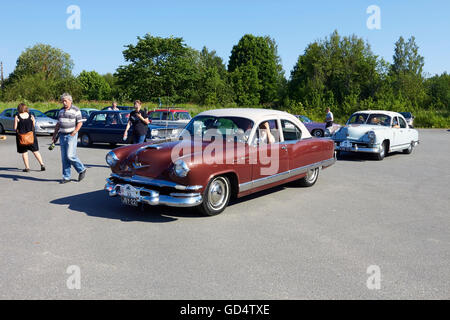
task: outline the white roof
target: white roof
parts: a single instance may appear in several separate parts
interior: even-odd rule
[[[309,132],[301,121],[295,116],[283,111],[269,109],[253,108],[224,108],[222,109],[217,109],[205,111],[198,114],[198,116],[230,117],[230,116],[246,118],[251,120],[258,124],[264,121],[275,119],[285,119],[290,121],[296,124],[302,131],[302,138],[306,138],[311,137]]]
[[[396,112],[391,111],[379,110],[361,110],[363,111],[358,111],[353,113],[353,114],[360,113],[377,114],[384,114],[392,117],[397,116],[402,116],[402,115]]]

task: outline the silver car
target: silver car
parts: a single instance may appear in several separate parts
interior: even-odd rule
[[[57,121],[48,117],[40,111],[35,109],[29,109],[30,114],[34,116],[36,120],[35,127],[35,132],[38,134],[53,134]],[[7,131],[14,132],[14,117],[17,113],[17,109],[13,108],[3,110],[0,114],[0,133],[9,132]]]

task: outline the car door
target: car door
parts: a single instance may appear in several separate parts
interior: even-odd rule
[[[286,179],[289,169],[289,161],[288,154],[285,147],[280,142],[280,125],[278,119],[271,119],[260,122],[257,127],[254,140],[249,149],[249,155],[250,163],[253,163],[252,168],[252,179],[253,183],[252,188],[257,188],[270,185]],[[275,143],[267,143],[261,140],[263,136],[263,132],[262,125],[267,121],[269,124],[271,134],[275,137]]]
[[[4,116],[2,122],[5,130],[10,131],[14,131],[14,119],[15,109],[7,109],[4,114]]]
[[[305,172],[305,167],[316,162],[318,147],[313,138],[302,139],[302,131],[292,122],[283,118],[281,121],[281,125],[284,141],[282,142],[289,159],[289,170],[293,170],[292,175],[299,175]]]
[[[402,118],[402,124],[400,121],[400,117],[396,116],[394,117],[393,117],[391,129],[393,133],[393,141],[391,145],[391,149],[395,150],[400,149],[406,144],[406,137],[407,133],[406,130],[406,124]]]
[[[105,133],[106,117],[106,113],[101,112],[96,114],[95,113],[88,125],[90,133],[90,136],[93,142],[108,142]]]
[[[125,126],[122,121],[121,117],[119,113],[115,113],[107,115],[104,133],[105,133],[105,142],[115,143],[119,143],[123,142],[123,135],[126,127],[126,123]]]
[[[399,140],[401,148],[409,146],[412,140],[410,136],[411,136],[410,132],[411,130],[408,125],[406,121],[401,117],[398,117],[399,125],[400,125],[399,136]]]

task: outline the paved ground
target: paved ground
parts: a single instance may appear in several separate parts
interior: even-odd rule
[[[349,155],[321,173],[318,183],[312,188],[281,187],[245,198],[233,204],[222,215],[207,218],[198,216],[194,211],[168,208],[155,208],[145,212],[122,206],[119,199],[110,199],[102,189],[109,170],[103,161],[108,147],[79,148],[79,156],[89,169],[85,181],[59,185],[60,174],[59,149],[47,150],[50,139],[44,136],[39,139],[42,154],[48,168],[46,172],[33,171],[27,174],[22,172],[23,164],[15,151],[14,136],[8,135],[6,141],[0,141],[0,275],[0,298],[13,299],[93,298],[194,299],[367,299],[450,299],[450,184],[450,132],[446,130],[420,130],[421,143],[411,155],[395,154],[380,162],[366,157]],[[381,290],[368,290],[366,283],[368,278],[367,267],[378,265],[381,272]],[[69,290],[65,283],[71,275],[65,272],[70,265],[79,266],[81,273],[81,290]],[[37,162],[31,158],[32,168],[38,169]]]

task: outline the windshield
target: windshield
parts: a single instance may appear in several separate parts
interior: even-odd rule
[[[300,120],[304,123],[311,123],[312,121],[312,120],[305,116],[301,115],[297,117],[300,119],[298,120]]]
[[[33,115],[35,115],[33,116],[37,118],[42,117],[47,117],[47,115],[46,115],[40,111],[35,109],[30,109],[30,113]]]
[[[202,137],[202,140],[205,136],[209,137],[219,135],[221,135],[229,141],[228,137],[237,137],[237,141],[242,142],[247,142],[252,128],[253,128],[254,122],[246,118],[236,117],[225,117],[203,116],[197,116],[191,120],[185,128],[185,129],[191,136]]]
[[[387,115],[383,114],[374,114],[356,113],[358,114],[353,114],[347,122],[347,124],[366,124],[373,125],[390,126],[391,121],[391,117]]]

